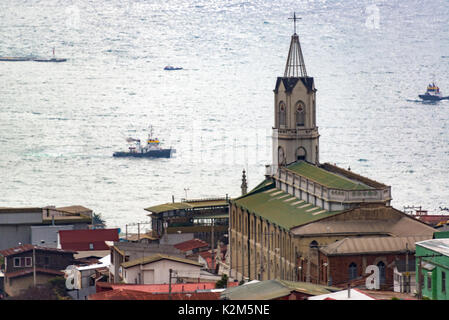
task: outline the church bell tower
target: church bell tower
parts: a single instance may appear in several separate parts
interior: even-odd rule
[[[276,171],[279,166],[287,165],[300,160],[304,160],[315,165],[319,165],[319,137],[318,128],[316,125],[316,91],[313,77],[307,76],[306,69],[298,36],[296,33],[296,20],[300,19],[294,14],[293,18],[295,31],[291,38],[290,47],[283,77],[278,77],[274,91],[274,103],[275,121],[273,129],[273,166]]]

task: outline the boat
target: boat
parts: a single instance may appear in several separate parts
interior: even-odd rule
[[[34,59],[33,57],[0,57],[0,61],[11,61],[9,62],[18,61],[30,61]]]
[[[128,151],[118,152],[114,152],[113,155],[115,157],[134,157],[157,158],[169,158],[177,151],[172,148],[165,149],[160,147],[160,140],[153,137],[152,127],[150,125],[150,132],[146,141],[146,145],[142,146],[140,139],[128,138],[125,140],[129,143],[135,143],[128,147]]]
[[[181,70],[184,68],[180,67],[166,66],[165,65],[164,70]]]
[[[445,99],[449,99],[449,96],[445,97],[442,96],[442,93],[437,85],[436,86],[434,82],[433,83],[428,85],[427,88],[426,92],[423,94],[419,95],[419,99],[420,98],[427,101],[437,101]]]
[[[64,62],[68,60],[64,58],[56,58],[55,55],[55,50],[53,47],[53,58],[49,59],[43,59],[37,58],[39,59],[33,59],[33,61],[38,62]]]

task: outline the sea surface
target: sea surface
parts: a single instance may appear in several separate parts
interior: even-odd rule
[[[295,10],[301,18],[297,25],[308,75],[314,77],[317,90],[317,119],[320,135],[320,161],[334,163],[392,187],[393,206],[402,210],[404,206],[419,206],[435,214],[442,213],[440,207],[449,207],[449,100],[427,105],[417,99],[429,82],[436,81],[443,93],[449,95],[449,6],[447,1],[393,0],[389,1],[285,0],[272,1],[208,0],[79,0],[12,0],[0,2],[0,56],[29,56],[51,57],[53,46],[57,57],[69,59],[66,63],[0,62],[0,205],[9,207],[82,205],[100,213],[110,227],[124,228],[126,224],[150,221],[146,207],[184,198],[239,196],[242,170],[247,170],[249,190],[264,179],[265,165],[271,163],[271,130],[274,121],[273,94],[276,78],[283,74],[294,23],[289,19]],[[172,159],[132,159],[111,157],[114,151],[126,150],[126,137],[145,139],[150,124],[164,145],[177,149]],[[165,65],[181,66],[183,71],[163,71]]]

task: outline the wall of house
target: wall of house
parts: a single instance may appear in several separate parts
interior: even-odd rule
[[[435,267],[431,270],[428,270],[424,268],[421,269],[421,276],[423,277],[422,284],[422,296],[430,299],[437,300],[449,300],[449,257],[441,254],[438,252],[425,248],[417,244],[416,247],[416,256],[425,256],[421,258],[424,263],[430,264]],[[416,282],[418,282],[419,274],[419,260],[417,257],[416,262]],[[443,272],[445,275],[445,281],[443,281]]]
[[[66,253],[46,251],[40,250],[35,250],[36,262],[36,267],[41,268],[45,268],[57,270],[62,270],[73,263],[73,253]],[[30,269],[33,265],[32,256],[33,258],[33,250],[28,251],[5,257],[6,273],[19,271],[25,269]],[[21,258],[21,265],[17,267],[14,266],[14,258]],[[31,265],[26,266],[24,258],[30,258]],[[48,257],[47,264],[45,257]]]
[[[15,278],[7,278],[6,276],[5,283],[5,292],[10,296],[16,296],[20,294],[22,290],[25,290],[34,285],[34,281],[33,274],[29,275]],[[37,274],[36,277],[36,284],[45,284],[51,279],[55,278],[55,275]]]
[[[169,284],[169,269],[173,269],[172,278],[172,283],[176,283],[176,272],[179,277],[185,277],[199,279],[200,277],[200,266],[196,266],[165,259],[144,265],[139,265],[124,269],[123,270],[123,275],[126,283],[133,284]]]
[[[0,250],[8,249],[14,247],[20,246],[20,242],[22,245],[31,243],[31,226],[29,225],[20,224],[4,225],[0,223]],[[1,219],[1,214],[0,217]]]

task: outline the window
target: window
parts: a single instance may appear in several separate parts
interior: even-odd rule
[[[279,125],[281,126],[285,126],[286,124],[286,108],[285,103],[281,101],[279,104]]]
[[[284,165],[286,164],[284,151],[282,147],[279,147],[278,150],[278,164],[280,165]]]
[[[32,258],[30,257],[26,257],[25,260],[25,266],[27,267],[31,267],[32,265]]]
[[[306,160],[306,156],[307,154],[306,150],[302,147],[299,147],[296,151],[296,159],[299,160]]]
[[[429,272],[427,275],[427,290],[431,291],[432,289],[432,274]]]
[[[377,265],[379,269],[380,283],[380,284],[384,284],[386,280],[386,276],[385,263],[381,261],[377,264]]]
[[[318,248],[318,244],[317,241],[313,240],[310,244],[309,247],[312,248]]]
[[[13,261],[14,261],[14,267],[20,267],[21,265],[21,258],[19,257],[15,257]]]
[[[446,290],[446,274],[443,270],[442,273],[442,292],[444,292],[445,294]]]
[[[352,280],[357,278],[357,263],[356,265],[353,261],[349,266],[349,280]]]
[[[44,265],[49,265],[50,262],[48,261],[50,260],[48,256],[44,257]]]
[[[302,101],[298,101],[296,104],[295,109],[296,107],[296,126],[304,126],[305,120],[305,106],[303,102]]]
[[[94,244],[93,243],[89,243],[89,249],[92,250],[94,249]]]

